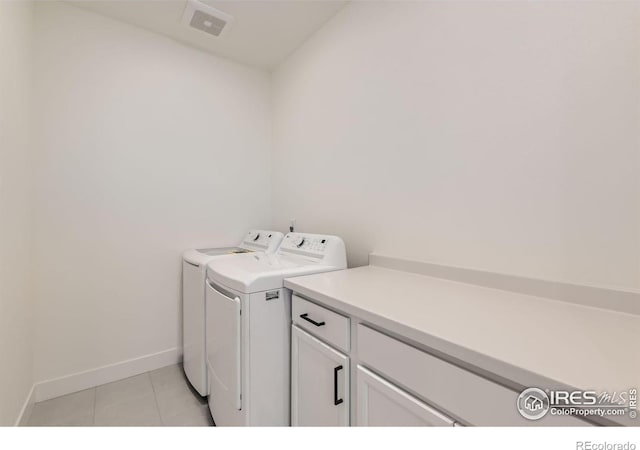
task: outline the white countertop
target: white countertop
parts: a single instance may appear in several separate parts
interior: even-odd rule
[[[640,388],[640,316],[484,287],[374,266],[368,266],[347,270],[286,279],[285,286],[302,295],[373,324],[522,386],[562,387],[611,392]]]

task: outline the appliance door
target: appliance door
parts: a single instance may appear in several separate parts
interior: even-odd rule
[[[205,272],[202,268],[183,259],[183,366],[188,380],[201,396],[208,395],[207,384],[205,342]]]
[[[241,397],[241,330],[241,302],[240,298],[217,286],[213,285],[207,279],[206,286],[206,324],[207,342],[206,346],[209,375],[209,385],[210,404],[214,418],[218,415],[224,415],[224,410],[231,407],[237,410],[242,410]]]

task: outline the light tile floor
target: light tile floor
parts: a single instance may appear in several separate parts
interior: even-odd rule
[[[209,426],[213,425],[206,401],[193,391],[185,376],[181,365],[173,365],[147,373],[35,404],[28,423],[29,426]]]

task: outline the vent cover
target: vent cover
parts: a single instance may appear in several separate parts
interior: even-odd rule
[[[233,20],[232,16],[205,4],[195,0],[189,0],[182,17],[182,23],[200,31],[202,31],[214,36],[219,37],[226,33],[229,29]]]

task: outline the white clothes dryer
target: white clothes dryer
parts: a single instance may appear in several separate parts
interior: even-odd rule
[[[207,267],[206,298],[207,362],[210,392],[208,403],[215,423],[221,426],[290,426],[290,345],[291,323],[291,291],[283,287],[285,278],[337,270],[346,268],[345,244],[340,237],[297,233],[288,233],[275,254],[247,254],[224,260],[212,260]]]

